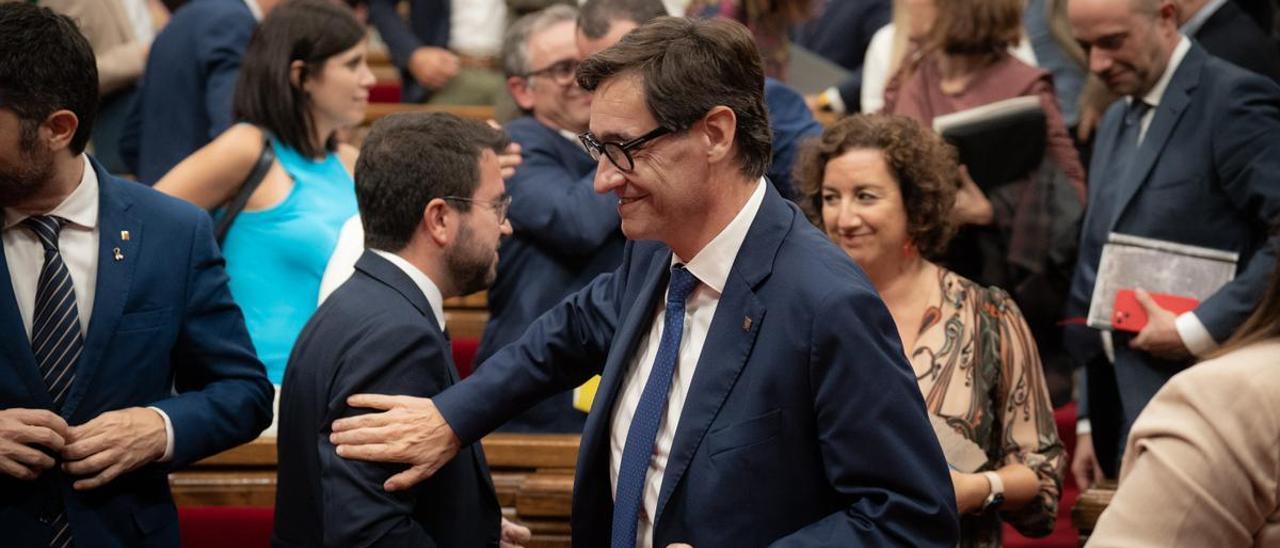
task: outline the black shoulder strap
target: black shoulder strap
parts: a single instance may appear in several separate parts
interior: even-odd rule
[[[263,149],[255,165],[241,185],[239,190],[233,199],[227,203],[223,215],[218,221],[215,227],[214,234],[217,242],[221,245],[235,219],[243,210],[249,198],[259,186],[275,160],[275,155],[270,140],[270,133],[263,129],[264,135]]]

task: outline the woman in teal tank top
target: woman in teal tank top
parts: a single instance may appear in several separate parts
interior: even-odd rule
[[[157,189],[209,209],[219,209],[235,196],[267,145],[276,154],[273,164],[233,223],[222,244],[231,292],[243,311],[249,333],[273,383],[280,384],[293,343],[317,306],[319,284],[343,223],[357,213],[353,176],[356,149],[336,141],[336,131],[362,122],[374,78],[366,63],[365,31],[345,9],[320,0],[303,0],[286,3],[273,10],[259,26],[246,51],[234,98],[235,116],[241,121],[181,163],[155,185]]]

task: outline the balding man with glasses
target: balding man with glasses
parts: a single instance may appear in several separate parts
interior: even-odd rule
[[[597,159],[594,189],[615,199],[627,243],[620,268],[601,276],[538,319],[519,340],[496,353],[469,378],[431,399],[365,394],[348,399],[350,405],[387,411],[336,420],[332,438],[343,458],[408,463],[413,467],[388,479],[387,489],[404,489],[432,475],[460,449],[540,399],[602,373],[599,391],[584,429],[576,470],[571,522],[574,546],[617,548],[691,546],[954,546],[959,528],[949,471],[891,317],[864,274],[763,177],[772,154],[760,56],[747,29],[730,21],[659,18],[631,32],[616,45],[588,58],[578,70],[578,83],[594,93],[588,132],[582,139]]]

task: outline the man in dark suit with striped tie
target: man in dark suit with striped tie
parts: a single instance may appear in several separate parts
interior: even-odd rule
[[[71,20],[26,3],[0,4],[0,203],[3,207],[3,246],[0,252],[0,493],[0,529],[8,546],[178,546],[178,520],[168,486],[167,471],[252,439],[270,422],[272,389],[250,343],[239,308],[232,302],[207,213],[139,185],[115,178],[84,153],[98,103],[94,54]]]

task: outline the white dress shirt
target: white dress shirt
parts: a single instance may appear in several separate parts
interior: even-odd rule
[[[668,458],[691,382],[730,270],[764,198],[766,184],[762,178],[750,198],[733,220],[694,257],[686,262],[673,254],[672,265],[684,262],[686,268],[699,282],[687,300],[681,341],[665,412],[658,429],[655,446],[646,477],[637,532],[637,547],[644,548],[652,547],[653,520]],[[649,332],[636,347],[640,351],[631,361],[621,389],[620,397],[612,412],[610,477],[615,499],[620,464],[630,425],[659,349],[665,317],[665,291],[664,298],[658,303]]]
[[[60,217],[67,221],[59,233],[58,247],[72,280],[80,322],[81,336],[86,336],[90,324],[97,280],[99,237],[99,181],[87,156],[82,155],[85,169],[78,185],[60,204],[44,215]],[[13,291],[28,340],[30,341],[39,275],[44,265],[44,249],[35,234],[19,224],[29,216],[9,208],[4,208],[3,245]],[[162,416],[166,431],[166,449],[161,461],[172,458],[174,437],[172,422],[160,408],[148,407]]]
[[[443,296],[437,285],[424,273],[405,259],[393,253],[377,249],[369,250],[387,260],[401,270],[412,280],[426,298],[433,314],[442,331],[445,329],[445,316],[443,308]]]
[[[493,57],[500,53],[503,36],[506,27],[507,9],[505,0],[451,0],[449,49],[455,52],[474,57]]]

